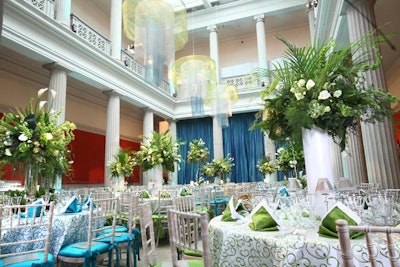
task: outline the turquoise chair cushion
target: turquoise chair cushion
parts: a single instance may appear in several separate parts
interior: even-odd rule
[[[88,255],[87,251],[84,247],[86,243],[87,242],[78,242],[80,243],[76,243],[68,245],[64,247],[60,250],[59,255],[69,257],[75,257],[77,258],[82,257],[86,257],[86,255]],[[91,254],[97,255],[100,254],[104,253],[109,250],[109,244],[101,242],[95,242],[94,245],[92,241],[92,245],[90,249]]]
[[[134,235],[128,234],[129,233],[120,232],[119,233],[115,233],[114,242],[115,243],[121,243],[130,241],[134,239]],[[110,243],[111,241],[111,237],[109,236],[103,235],[106,237],[102,238],[102,236],[99,236],[98,242]]]
[[[48,256],[48,261],[45,263],[43,263],[43,259],[44,253],[42,252],[36,252],[38,253],[33,253],[21,256],[13,256],[4,258],[0,260],[0,267],[5,267],[3,266],[10,267],[51,267],[55,264],[53,255],[49,253]]]
[[[117,225],[115,229],[115,232],[127,232],[128,230],[128,228],[126,226],[122,225]],[[107,234],[109,233],[113,230],[110,228],[105,230],[102,232],[105,234]]]

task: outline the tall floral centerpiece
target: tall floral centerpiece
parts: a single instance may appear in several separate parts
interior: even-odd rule
[[[202,167],[202,176],[213,177],[214,177],[214,183],[220,183],[221,181],[226,182],[227,174],[231,173],[231,170],[234,165],[233,160],[234,162],[234,158],[228,155],[224,158],[218,159],[213,159],[213,160]]]
[[[71,152],[67,147],[74,138],[73,130],[76,128],[75,124],[68,121],[58,124],[57,119],[60,113],[52,110],[52,103],[55,97],[55,90],[39,89],[37,99],[32,99],[27,107],[23,109],[16,108],[10,112],[5,114],[0,121],[0,160],[5,163],[11,163],[15,169],[25,173],[25,187],[26,193],[30,196],[34,196],[40,178],[42,186],[50,188],[53,187],[56,177],[65,175],[69,173],[72,162],[71,157]],[[51,94],[50,102],[41,100],[46,92]]]
[[[124,179],[123,181],[125,185],[125,179],[131,177],[133,173],[133,170],[135,166],[135,163],[133,155],[133,151],[129,149],[120,149],[116,155],[114,155],[114,159],[109,163],[109,169],[111,176],[115,181],[116,186],[120,186],[120,178],[123,177]]]
[[[272,159],[272,157],[269,153],[268,155],[264,155],[258,162],[256,166],[258,168],[259,172],[266,176],[267,177],[263,180],[266,182],[270,182],[272,181],[271,176],[277,169],[276,162],[275,163]]]
[[[189,146],[190,150],[188,151],[187,158],[188,163],[193,164],[197,164],[196,181],[197,183],[199,180],[199,173],[202,166],[200,166],[208,161],[209,154],[209,150],[206,146],[205,148],[205,143],[201,138],[199,139],[195,139],[189,143]]]
[[[347,133],[352,132],[357,132],[357,124],[360,120],[366,122],[372,122],[381,121],[386,117],[392,114],[391,103],[400,101],[394,97],[378,88],[373,88],[366,84],[364,72],[376,69],[380,63],[380,58],[378,46],[384,37],[374,37],[374,32],[359,40],[345,47],[339,45],[332,41],[324,44],[307,47],[297,47],[282,37],[277,38],[287,46],[282,63],[274,64],[275,70],[271,71],[261,69],[257,71],[258,75],[268,76],[272,78],[270,86],[261,92],[261,97],[264,105],[253,128],[260,128],[268,133],[269,138],[273,140],[282,141],[288,138],[295,141],[303,142],[305,157],[307,181],[310,189],[310,185],[315,185],[316,181],[322,170],[331,169],[330,165],[329,154],[319,154],[329,152],[329,145],[325,146],[327,138],[332,137],[334,141],[340,145],[341,150],[345,150]],[[321,175],[329,175],[329,171]],[[330,171],[332,177],[334,172]]]
[[[141,166],[143,171],[147,171],[155,169],[157,172],[153,178],[156,188],[161,188],[163,183],[162,174],[162,168],[166,169],[171,172],[175,172],[175,163],[181,162],[182,158],[179,153],[179,149],[182,143],[175,141],[169,133],[169,131],[162,132],[164,133],[153,132],[151,136],[147,136],[143,137],[143,140],[140,145],[140,150],[134,153],[134,166]]]

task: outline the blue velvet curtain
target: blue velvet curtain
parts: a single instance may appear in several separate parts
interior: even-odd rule
[[[223,139],[224,153],[225,157],[229,153],[234,159],[235,166],[233,168],[230,176],[231,182],[248,182],[261,181],[265,178],[258,170],[256,166],[258,161],[264,156],[264,140],[263,133],[259,130],[249,130],[255,119],[255,113],[242,113],[240,114],[235,114],[229,118],[229,125],[227,128],[223,128]]]
[[[197,172],[200,166],[197,164],[191,164],[187,163],[187,154],[189,150],[189,143],[195,139],[201,139],[205,142],[205,146],[208,147],[210,154],[208,162],[212,161],[213,153],[213,127],[212,118],[209,117],[205,118],[201,118],[179,121],[177,123],[177,137],[180,142],[184,142],[184,145],[180,147],[180,152],[182,156],[182,161],[180,164],[180,169],[178,173],[178,184],[187,184],[191,181],[195,181]]]

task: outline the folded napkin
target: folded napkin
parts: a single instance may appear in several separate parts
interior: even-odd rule
[[[27,213],[28,217],[28,218],[39,217],[41,215],[42,207],[43,206],[34,206],[37,205],[41,205],[45,202],[44,201],[43,199],[39,199],[32,203],[28,209]],[[26,215],[25,213],[21,213],[21,217],[24,218],[26,217]]]
[[[347,221],[349,225],[357,225],[361,222],[361,218],[349,208],[342,203],[338,201],[327,213],[322,220],[321,224],[317,233],[321,236],[329,237],[338,238],[338,235],[336,229],[336,220],[343,219]],[[353,239],[360,237],[364,235],[362,232],[350,232],[350,238]]]
[[[67,202],[66,206],[65,213],[77,213],[82,211],[82,206],[77,202],[79,202],[77,197],[76,196],[72,196],[68,202]],[[89,202],[90,204],[90,201]]]
[[[144,190],[139,193],[139,197],[144,198],[150,198],[150,195],[148,191]]]
[[[236,200],[232,197],[231,197],[226,208],[225,209],[222,215],[221,221],[236,221],[236,220],[244,218],[248,212],[247,211],[244,206],[241,199],[237,200]]]
[[[164,192],[161,193],[160,197],[163,198],[170,198],[170,194],[169,193],[164,191]]]
[[[181,188],[179,195],[181,196],[185,196],[192,195],[192,193],[186,188]]]
[[[272,211],[265,200],[262,200],[253,210],[251,214],[252,221],[249,224],[250,229],[254,230],[255,231],[277,231],[279,230],[279,226],[278,222],[274,217]]]
[[[283,187],[279,189],[278,192],[280,195],[281,196],[285,196],[289,197],[290,196],[289,192],[288,192],[286,187]]]

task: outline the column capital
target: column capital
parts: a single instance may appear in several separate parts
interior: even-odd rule
[[[214,25],[211,25],[207,26],[207,30],[210,32],[218,32],[218,27],[215,23]]]
[[[260,15],[256,15],[252,18],[257,22],[264,22],[265,15],[263,14],[258,14]]]
[[[58,62],[50,62],[52,63],[47,63],[42,65],[42,67],[46,69],[51,71],[52,70],[63,70],[67,72],[67,73],[72,72],[71,68],[64,63]]]
[[[116,96],[121,97],[122,95],[114,89],[110,89],[110,90],[103,91],[103,94],[107,96]]]

